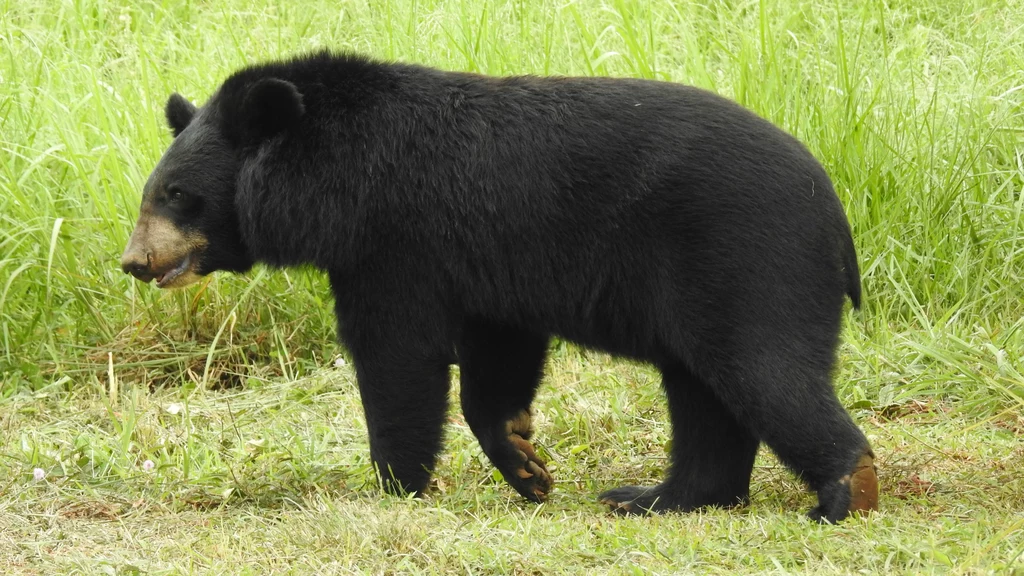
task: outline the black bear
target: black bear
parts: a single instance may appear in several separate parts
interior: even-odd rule
[[[519,493],[532,501],[544,501],[554,482],[531,444],[531,409],[552,335],[660,368],[673,428],[671,467],[664,482],[654,487],[623,487],[603,493],[599,500],[621,514],[738,505],[746,502],[756,449],[762,441],[819,496],[811,517],[829,523],[877,506],[877,481],[870,444],[834,395],[830,380],[846,296],[859,306],[861,280],[847,219],[825,171],[800,142],[740,106],[709,92],[668,82],[608,78],[488,77],[324,52],[244,68],[230,76],[201,108],[174,93],[165,108],[174,139],[145,185],[139,219],[122,259],[123,270],[161,287],[183,286],[215,270],[246,271],[257,261],[276,267],[311,265],[327,272],[335,300],[340,338],[352,356],[368,426],[372,458],[388,490],[418,492],[425,488],[441,447],[452,362],[461,367],[461,407],[488,458]]]

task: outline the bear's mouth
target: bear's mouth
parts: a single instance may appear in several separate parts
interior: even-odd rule
[[[162,288],[166,287],[182,274],[188,270],[192,261],[192,255],[191,252],[186,254],[182,260],[173,268],[156,276],[155,278],[157,287]]]

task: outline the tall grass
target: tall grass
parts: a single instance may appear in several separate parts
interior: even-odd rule
[[[170,139],[160,111],[171,90],[201,101],[236,67],[321,46],[487,74],[630,75],[696,84],[733,98],[795,134],[811,148],[833,177],[852,224],[863,272],[866,306],[849,318],[839,387],[847,400],[879,406],[928,395],[958,399],[965,408],[986,411],[1024,407],[1024,70],[1024,8],[1018,2],[874,0],[859,3],[810,0],[677,2],[673,1],[436,0],[269,2],[177,2],[85,0],[2,0],[0,4],[0,387],[3,396],[57,382],[64,387],[99,381],[109,357],[140,380],[209,385],[268,370],[294,378],[328,362],[337,351],[329,292],[322,276],[309,270],[212,277],[197,288],[164,294],[121,275],[117,260],[133,224],[142,183]]]

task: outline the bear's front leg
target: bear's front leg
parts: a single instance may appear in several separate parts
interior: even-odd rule
[[[449,386],[449,371],[447,358],[415,359],[405,356],[380,353],[360,354],[353,352],[359,387],[368,429],[371,457],[385,490],[397,494],[422,492],[428,483],[442,444],[443,425],[446,412]]]
[[[461,402],[465,418],[485,453],[510,485],[523,496],[535,502],[545,501],[553,486],[553,478],[531,442],[532,422],[530,407],[541,378],[549,338],[545,335],[495,323],[479,318],[470,318],[465,321],[458,344],[458,358],[461,370]]]
[[[450,366],[454,361],[452,339],[448,329],[447,313],[436,300],[421,294],[418,287],[430,284],[415,273],[417,264],[426,260],[407,255],[390,254],[378,256],[390,266],[375,266],[330,275],[340,338],[352,356],[368,429],[371,457],[385,489],[392,493],[420,493],[426,488],[442,445],[442,433],[448,405]]]

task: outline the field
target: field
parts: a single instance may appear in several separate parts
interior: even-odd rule
[[[1024,573],[1024,3],[1020,0],[727,1],[621,0],[312,0],[308,2],[65,0],[0,0],[0,564],[8,574],[689,573]],[[654,483],[666,465],[667,417],[655,370],[555,342],[536,406],[537,440],[558,482],[551,500],[539,508],[520,499],[493,472],[457,410],[451,413],[446,449],[430,493],[421,500],[384,496],[374,487],[354,375],[338,345],[327,281],[317,271],[257,269],[246,276],[215,275],[187,291],[162,292],[122,275],[117,262],[136,217],[141,186],[170,139],[161,110],[173,90],[201,103],[228,73],[246,63],[324,46],[479,73],[636,76],[695,84],[733,98],[801,138],[829,170],[848,212],[860,258],[866,305],[847,315],[835,387],[876,448],[882,483],[881,512],[835,526],[817,526],[804,517],[814,498],[765,450],[758,456],[750,507],[639,519],[611,517],[595,500],[597,492],[625,483]]]

